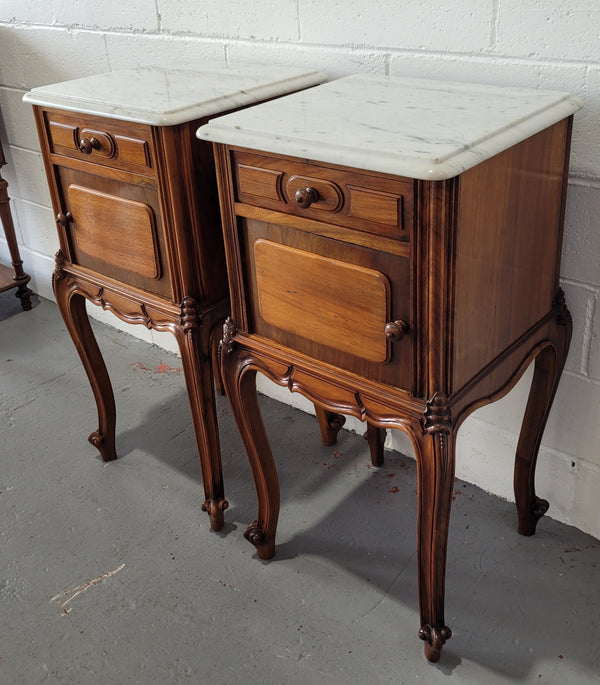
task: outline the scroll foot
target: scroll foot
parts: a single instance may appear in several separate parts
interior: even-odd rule
[[[215,499],[207,500],[202,504],[201,509],[209,514],[211,530],[218,531],[222,529],[224,525],[224,511],[229,507],[229,503],[223,498],[219,499]]]
[[[429,662],[434,663],[438,661],[440,657],[442,648],[445,643],[452,635],[451,630],[448,626],[444,626],[439,630],[429,625],[424,625],[419,631],[418,635],[421,640],[425,641],[424,651],[426,657]]]
[[[537,523],[549,509],[549,502],[546,500],[535,496],[534,500],[532,504],[530,516],[520,518],[518,528],[518,533],[525,536],[531,536],[535,534]]]
[[[275,553],[275,546],[274,539],[270,540],[266,540],[265,532],[259,527],[257,519],[245,530],[244,537],[252,544],[256,547],[259,558],[265,560],[271,559]]]
[[[97,448],[100,453],[102,460],[106,462],[114,460],[117,458],[114,442],[113,440],[111,445],[106,439],[104,435],[99,430],[93,432],[88,438],[88,440],[93,446]]]

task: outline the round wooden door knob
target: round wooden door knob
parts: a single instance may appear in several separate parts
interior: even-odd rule
[[[397,342],[401,340],[408,331],[410,326],[401,320],[397,320],[392,322],[387,323],[385,327],[385,332],[386,336],[389,340],[393,342]]]

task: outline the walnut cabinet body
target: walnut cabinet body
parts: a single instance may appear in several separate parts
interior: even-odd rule
[[[214,115],[229,112],[322,82],[326,76],[318,72],[276,67],[233,65],[229,68],[206,62],[198,69],[147,67],[106,73],[34,89],[23,98],[33,106],[60,241],[53,281],[57,302],[89,377],[98,409],[99,428],[89,438],[107,461],[115,458],[115,403],[109,377],[86,314],[86,301],[111,311],[124,322],[174,334],[179,345],[203,477],[205,494],[203,506],[215,531],[222,527],[225,507],[219,441],[214,395],[214,381],[222,393],[218,360],[218,334],[229,311],[228,286],[212,145],[195,137],[196,129]],[[328,417],[322,416],[322,429]]]
[[[385,428],[400,428],[412,438],[418,467],[418,558],[421,625],[419,632],[428,659],[435,662],[451,632],[444,619],[446,549],[454,475],[456,434],[463,420],[477,408],[508,393],[532,361],[536,366],[516,455],[514,482],[520,533],[531,535],[548,504],[535,495],[534,479],[537,451],[569,346],[572,323],[558,281],[572,118],[568,117],[451,179],[438,181],[417,180],[216,143],[215,149],[232,304],[222,341],[222,378],[252,466],[258,498],[258,516],[246,534],[264,560],[274,556],[279,503],[277,473],[256,400],[256,371],[314,401],[322,415],[350,414],[368,422],[371,446],[380,449]]]
[[[34,106],[35,114],[60,241],[53,281],[57,303],[89,377],[97,405],[99,426],[89,439],[105,460],[115,459],[115,404],[109,376],[86,314],[85,300],[110,311],[125,322],[172,333],[179,345],[204,481],[205,497],[203,507],[209,513],[213,530],[223,526],[224,495],[212,371],[217,352],[214,331],[228,313],[229,305],[213,158],[210,146],[194,137],[199,120],[171,126],[153,126]]]

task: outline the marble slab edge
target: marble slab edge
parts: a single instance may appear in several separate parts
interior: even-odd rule
[[[285,78],[223,95],[207,100],[164,112],[138,109],[121,105],[112,106],[108,103],[91,102],[87,100],[61,96],[42,92],[44,87],[34,89],[23,96],[23,102],[30,104],[87,114],[154,126],[170,126],[223,113],[227,111],[261,102],[270,98],[286,95],[296,91],[319,85],[328,79],[325,73],[314,71],[296,76]]]
[[[455,153],[449,158],[437,160],[403,155],[397,152],[387,153],[383,150],[336,145],[334,138],[326,145],[319,141],[312,144],[310,140],[293,138],[284,134],[265,133],[228,126],[224,116],[222,124],[218,117],[198,129],[197,137],[204,140],[260,151],[285,155],[320,162],[423,180],[437,181],[450,179],[575,113],[583,107],[583,102],[579,97],[566,94],[564,99],[519,121]]]

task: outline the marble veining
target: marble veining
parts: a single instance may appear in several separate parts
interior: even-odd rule
[[[578,98],[564,92],[407,78],[356,74],[238,112],[213,119],[198,130],[198,137],[207,140],[330,163],[427,180],[440,180],[453,177],[577,111],[584,103]]]
[[[115,71],[35,88],[24,96],[23,101],[33,104],[159,126],[169,126],[220,113],[321,83],[326,80],[326,75],[312,70],[262,65],[227,65],[219,63],[201,62],[196,65],[183,68],[149,67]]]

